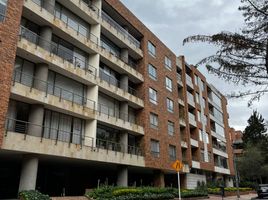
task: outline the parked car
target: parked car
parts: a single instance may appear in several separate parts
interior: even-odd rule
[[[258,198],[268,197],[268,184],[259,184],[258,191],[257,189]]]

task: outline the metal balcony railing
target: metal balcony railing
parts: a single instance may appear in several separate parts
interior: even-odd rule
[[[45,48],[50,54],[54,54],[60,57],[74,65],[75,68],[78,67],[84,70],[86,74],[93,75],[96,79],[97,75],[97,69],[94,67],[90,65],[85,61],[75,56],[65,49],[62,48],[56,44],[51,42],[49,42],[44,39],[35,33],[26,28],[22,26],[21,25],[19,39],[23,38],[36,45],[42,47],[40,48]],[[128,87],[128,91],[127,92],[139,98],[138,93],[134,88]],[[109,84],[113,82],[110,77],[103,76],[107,77],[102,80],[108,81],[106,80],[110,81]]]
[[[213,143],[213,148],[214,148],[221,151],[226,153],[227,149],[226,146],[221,145],[219,144]]]
[[[32,137],[39,137],[42,143],[43,138],[47,139],[54,140],[56,145],[58,141],[67,143],[72,144],[80,145],[81,148],[91,148],[92,151],[94,148],[101,149],[110,150],[112,151],[130,154],[132,155],[143,156],[142,150],[138,147],[126,145],[107,140],[85,136],[82,132],[78,134],[74,132],[64,130],[50,127],[31,123],[30,122],[7,118],[5,125],[5,137],[8,137],[8,132],[14,132],[20,134],[24,134],[24,139],[27,140],[27,136],[31,135]],[[33,127],[35,131],[36,130],[40,130],[41,136],[32,135],[31,134],[30,131]],[[47,131],[51,134],[46,134]]]
[[[189,112],[188,111],[188,115],[189,119],[193,121],[194,123],[196,121],[195,116],[195,115]]]
[[[194,97],[191,93],[187,91],[187,94],[188,102],[194,103]]]
[[[125,38],[129,40],[136,48],[140,48],[140,42],[135,38],[126,30],[121,26],[106,13],[102,11],[102,20],[106,21],[106,22]]]
[[[181,82],[182,81],[182,77],[181,74],[177,73],[177,80]]]
[[[73,104],[77,104],[81,105],[101,114],[107,115],[108,117],[112,117],[126,121],[133,124],[138,125],[137,122],[136,118],[133,117],[127,113],[121,112],[120,110],[117,112],[114,111],[114,108],[110,108],[109,106],[102,104],[97,104],[96,106],[96,102],[78,94],[73,93],[68,90],[58,86],[56,86],[53,84],[39,79],[31,75],[15,70],[13,76],[12,81],[13,79],[13,84],[18,83],[22,84],[26,86],[31,90],[34,88],[44,92],[46,96],[49,94],[59,97],[59,101],[64,100],[62,99],[69,101]]]
[[[78,31],[85,28],[81,26],[80,26],[81,28],[79,30],[79,25],[78,23],[78,28],[75,29],[72,25],[71,23],[67,23],[70,21],[67,17],[67,22],[64,21],[63,22],[67,25],[65,26],[71,28],[77,32],[77,35],[80,35],[86,38],[90,41],[94,43],[98,46],[104,49],[112,55],[116,57],[116,58],[120,60],[134,69],[138,68],[137,67],[136,63],[135,63],[131,61],[127,58],[122,57],[118,55],[117,55],[110,49],[105,48],[101,42],[98,37],[91,33],[87,30],[85,35],[84,32],[85,31]],[[57,15],[56,14],[54,6],[52,5],[54,9],[52,12],[51,9],[45,8],[43,3],[41,4],[36,3],[35,0],[31,0],[32,1],[41,7],[41,9],[44,9],[51,13],[54,17],[59,19],[62,21]],[[81,2],[86,3],[81,0],[79,1]],[[92,10],[91,7],[90,10]]]

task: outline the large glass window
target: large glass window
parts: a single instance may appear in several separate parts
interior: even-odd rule
[[[167,110],[170,112],[174,112],[174,103],[171,99],[167,98]]]
[[[176,146],[170,145],[169,146],[169,156],[170,160],[174,160],[172,161],[176,160]]]
[[[160,148],[159,141],[155,140],[151,140],[151,152],[152,156],[157,157],[159,157],[160,153]]]
[[[67,142],[78,144],[81,144],[82,140],[82,138],[84,135],[84,120],[77,118],[64,114],[48,110],[45,111],[44,124],[44,129],[43,136],[46,138]]]
[[[215,132],[223,137],[225,137],[224,128],[218,124],[216,122],[215,125]]]
[[[119,78],[119,74],[104,64],[102,63],[100,63],[99,73],[100,79],[105,81],[117,87],[119,87],[119,83],[118,78]]]
[[[221,108],[222,107],[221,104],[221,98],[213,92],[212,93],[212,101]]]
[[[28,61],[19,57],[16,57],[14,69],[13,75],[14,81],[30,87],[33,86],[33,82],[34,70],[35,66],[34,63]]]
[[[166,56],[165,59],[165,67],[170,70],[172,69],[172,63],[170,59]]]
[[[7,0],[0,0],[0,22],[4,20],[5,18],[6,9],[7,5]]]
[[[101,47],[105,49],[115,56],[118,57],[120,57],[120,48],[110,40],[106,37],[103,35],[101,35]]]
[[[155,57],[156,55],[156,49],[155,45],[153,45],[149,40],[148,45],[148,50],[149,54]]]
[[[149,99],[151,103],[156,104],[157,104],[157,91],[151,88],[149,88]]]
[[[166,85],[166,89],[172,92],[172,80],[170,78],[166,77],[165,80]]]
[[[157,71],[155,67],[153,65],[149,64],[148,67],[149,77],[154,80],[157,80]]]
[[[150,124],[151,128],[158,129],[158,115],[154,114],[155,113],[150,113]]]
[[[48,86],[48,93],[62,98],[82,105],[82,104],[86,103],[86,100],[84,92],[84,85],[71,79],[56,73],[52,71],[49,71],[48,80],[49,85]],[[88,106],[93,106],[93,102],[87,102],[88,104]]]

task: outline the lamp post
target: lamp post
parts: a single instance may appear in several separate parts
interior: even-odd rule
[[[235,142],[232,144],[233,156],[234,167],[235,173],[236,186],[237,192],[237,199],[239,200],[240,198],[239,183],[238,178],[238,174],[236,162],[236,156],[234,152],[234,149],[236,149],[236,147],[239,143],[240,145],[240,142]]]

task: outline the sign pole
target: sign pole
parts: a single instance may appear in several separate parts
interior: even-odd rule
[[[178,179],[178,184],[179,196],[179,200],[181,200],[181,196],[180,185],[180,176],[179,171],[177,171]]]

